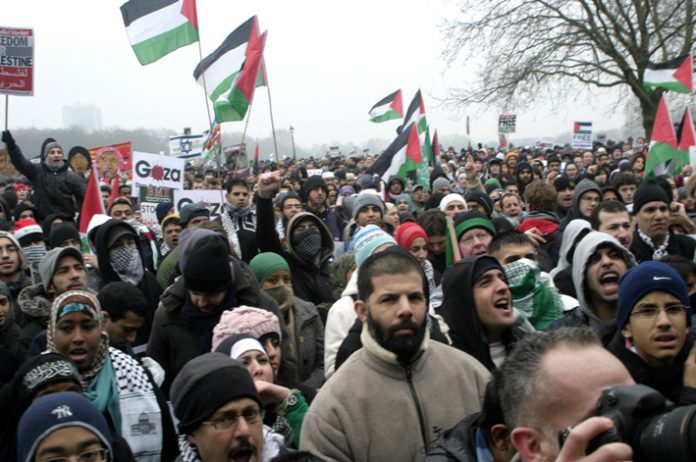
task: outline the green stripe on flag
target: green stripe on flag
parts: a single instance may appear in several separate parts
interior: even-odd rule
[[[249,106],[249,102],[246,98],[241,90],[236,85],[231,88],[231,92],[228,94],[222,94],[214,104],[214,109],[217,120],[221,122],[234,121],[238,121],[243,120]]]
[[[198,31],[190,22],[186,22],[178,27],[146,40],[132,46],[135,53],[140,63],[144,65],[151,63],[179,48],[195,42],[199,40]]]
[[[378,123],[401,118],[401,115],[397,112],[393,110],[390,110],[383,114],[370,118],[370,121]]]

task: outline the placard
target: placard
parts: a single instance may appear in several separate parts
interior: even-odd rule
[[[25,29],[0,27],[0,94],[21,95],[33,95],[34,38],[32,29]]]

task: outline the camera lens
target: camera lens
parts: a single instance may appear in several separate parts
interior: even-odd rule
[[[636,461],[657,461],[684,462],[696,460],[696,405],[678,407],[666,413],[655,416],[642,428],[638,442],[639,448],[634,448]]]

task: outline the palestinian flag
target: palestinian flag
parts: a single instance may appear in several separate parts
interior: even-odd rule
[[[436,164],[441,154],[438,134],[436,129],[433,135],[432,141],[433,153],[433,163]],[[468,116],[467,119],[468,121]]]
[[[690,108],[687,106],[677,133],[679,142],[678,147],[677,156],[679,164],[675,170],[678,175],[681,171],[681,168],[685,165],[691,163],[690,154],[690,148],[696,145],[696,134],[694,130],[693,119],[690,112]]]
[[[211,127],[208,133],[208,137],[204,142],[203,149],[203,153],[205,161],[206,162],[210,161],[212,156],[215,156],[218,164],[221,157],[220,154],[222,150],[221,131],[221,126],[214,118]]]
[[[691,55],[684,55],[662,63],[656,64],[649,62],[645,71],[643,78],[643,86],[648,90],[660,88],[670,91],[684,93],[690,93],[693,88],[693,60]]]
[[[409,126],[412,123],[416,123],[418,129],[418,133],[420,134],[424,133],[427,127],[427,121],[425,118],[425,109],[420,89],[418,90],[414,96],[406,112],[404,119],[404,123],[397,130],[397,132],[401,132],[404,128]]]
[[[255,174],[259,173],[258,161],[259,163],[259,149],[258,138],[256,141],[256,145],[254,153],[253,163],[252,167]]]
[[[142,65],[150,64],[179,48],[198,41],[199,39],[195,0],[130,0],[121,6],[121,12],[129,39],[137,58]]]
[[[265,72],[259,72],[262,64],[266,33],[259,36],[258,17],[254,16],[233,31],[215,51],[200,62],[194,71],[194,77],[199,85],[205,88],[213,104],[217,122],[236,121],[243,120],[249,106],[252,102],[255,88],[265,81]],[[258,78],[261,73],[263,78]]]
[[[670,169],[670,164],[677,160],[677,151],[678,145],[676,136],[664,94],[663,94],[660,101],[653,126],[651,141],[646,161],[645,172],[645,179],[652,175],[659,175],[668,173],[674,170],[673,165]]]
[[[369,110],[370,122],[381,123],[390,120],[402,118],[403,114],[402,91],[398,89],[397,91],[387,96],[379,101]]]
[[[421,147],[417,129],[415,124],[413,124],[401,132],[398,136],[385,150],[378,158],[373,165],[373,171],[381,176],[385,183],[391,175],[396,175],[405,178],[409,172],[417,170],[423,159]]]
[[[578,134],[591,134],[592,132],[592,122],[574,122],[574,126],[573,133]]]
[[[87,185],[79,217],[79,230],[81,238],[83,252],[90,252],[90,248],[87,242],[87,233],[89,224],[94,215],[101,214],[106,216],[106,211],[104,205],[99,185],[99,177],[96,166],[96,162],[92,162],[91,171]]]

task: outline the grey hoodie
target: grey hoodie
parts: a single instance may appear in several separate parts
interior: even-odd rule
[[[573,198],[572,205],[568,214],[567,219],[568,223],[571,220],[579,218],[586,218],[581,215],[579,205],[581,196],[589,191],[594,191],[598,193],[601,199],[601,190],[599,186],[593,181],[588,179],[584,179],[576,185]]]
[[[600,330],[606,323],[596,316],[592,307],[588,305],[585,292],[585,272],[588,261],[600,245],[604,244],[608,244],[612,245],[623,254],[629,268],[635,266],[635,259],[613,236],[600,232],[591,232],[580,241],[574,253],[572,273],[574,283],[579,304],[579,310],[589,318],[589,327],[596,331]]]

